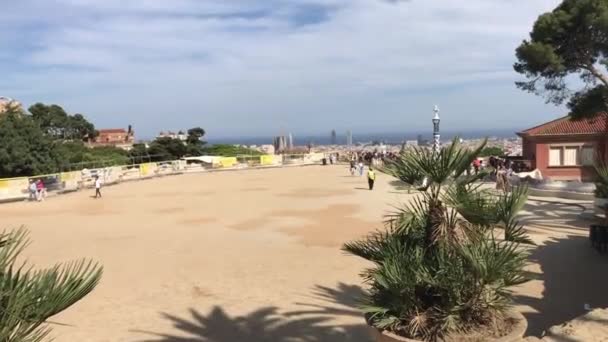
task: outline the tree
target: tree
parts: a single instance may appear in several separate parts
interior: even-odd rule
[[[29,108],[29,112],[31,113],[34,120],[47,135],[56,140],[85,140],[93,138],[97,135],[93,124],[88,121],[82,114],[76,114],[72,116],[66,113],[64,109],[57,105],[52,105],[48,106],[41,103],[36,103]]]
[[[150,144],[149,153],[151,156],[155,156],[154,160],[180,159],[185,156],[188,151],[187,147],[182,141],[168,137],[164,137],[162,138],[158,138]]]
[[[385,228],[361,240],[345,244],[343,250],[372,262],[372,267],[364,271],[363,276],[370,287],[362,306],[368,320],[376,328],[411,338],[433,341],[451,334],[473,330],[481,331],[498,329],[512,301],[510,288],[526,281],[524,269],[527,255],[519,246],[529,241],[516,218],[527,197],[527,188],[516,188],[510,193],[498,194],[475,183],[486,174],[467,175],[466,171],[485,146],[485,142],[473,150],[463,149],[455,139],[451,145],[443,147],[439,152],[418,148],[402,153],[397,161],[388,168],[388,172],[415,186],[420,186],[420,178],[427,179],[419,195],[408,205],[398,208],[386,217]],[[504,229],[504,238],[499,238],[495,232]]]
[[[132,148],[129,152],[129,156],[134,163],[138,163],[149,162],[151,161],[150,156],[148,149],[145,144],[134,144]]]
[[[204,129],[200,127],[196,127],[188,130],[187,133],[188,133],[187,142],[190,145],[194,145],[201,146],[205,144],[207,142],[202,141],[202,139],[206,133]]]
[[[27,265],[17,261],[21,253],[28,244],[27,231],[22,228],[11,232],[0,233],[0,300],[0,341],[7,342],[40,342],[49,334],[50,329],[43,325],[47,319],[65,310],[86,296],[95,288],[102,276],[102,267],[89,261],[84,260],[63,265],[56,265],[48,269],[31,270]]]
[[[517,82],[517,86],[526,91],[545,96],[548,101],[559,105],[567,101],[573,118],[591,117],[602,111],[608,111],[608,74],[606,73],[608,65],[608,0],[565,0],[551,12],[541,15],[535,23],[529,40],[525,40],[516,50],[518,62],[513,66],[517,72],[526,76],[529,81]],[[578,76],[584,86],[576,90],[569,88],[576,82],[567,82],[570,76]]]
[[[488,157],[492,156],[496,157],[500,157],[505,155],[505,153],[503,149],[499,147],[493,146],[495,147],[486,147],[480,152],[479,156],[482,157]]]
[[[239,156],[243,155],[256,156],[262,155],[262,153],[256,150],[244,147],[226,144],[214,144],[216,145],[209,146],[202,149],[201,152],[206,155],[218,156],[231,157]]]
[[[53,143],[34,122],[31,117],[15,109],[10,109],[0,117],[0,177],[7,177],[30,176],[36,174],[43,174],[55,171],[57,167],[56,156]]]

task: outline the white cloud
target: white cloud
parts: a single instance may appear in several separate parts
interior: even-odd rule
[[[328,126],[344,129],[355,126],[394,130],[399,126],[421,127],[429,123],[410,113],[430,111],[434,102],[448,101],[454,108],[455,124],[462,123],[470,112],[466,108],[476,106],[474,95],[476,91],[501,103],[517,101],[524,104],[514,114],[500,108],[493,109],[494,115],[508,115],[507,125],[525,125],[555,115],[555,109],[542,105],[542,100],[516,90],[510,91],[517,76],[512,70],[515,48],[527,35],[535,18],[556,5],[559,0],[470,0],[466,1],[416,0],[396,2],[381,0],[170,0],[55,0],[47,2],[24,0],[0,15],[10,29],[0,34],[0,40],[15,43],[14,35],[28,37],[14,57],[18,67],[0,67],[8,76],[0,81],[0,89],[26,102],[45,101],[66,104],[69,110],[86,113],[101,125],[125,125],[130,122],[150,134],[157,130],[200,124],[216,134],[269,134],[281,127],[308,132],[327,130]]]

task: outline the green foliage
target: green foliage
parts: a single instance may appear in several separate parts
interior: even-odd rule
[[[224,144],[217,144],[210,146],[204,147],[202,150],[202,154],[205,155],[232,157],[243,155],[258,156],[263,154],[257,150],[249,149],[249,148],[232,145]]]
[[[500,195],[484,188],[476,182],[480,176],[466,176],[465,171],[484,148],[485,142],[473,151],[463,148],[455,141],[437,153],[420,147],[409,153],[404,153],[388,168],[396,175],[415,175],[400,178],[405,182],[418,185],[421,177],[426,178],[426,188],[409,204],[398,208],[386,218],[384,230],[380,230],[361,240],[345,244],[343,250],[372,262],[374,266],[364,271],[363,276],[370,288],[363,304],[363,309],[369,322],[377,328],[387,330],[402,336],[433,341],[451,333],[477,329],[491,329],[492,323],[504,315],[512,301],[510,287],[525,282],[524,269],[527,255],[519,248],[519,243],[528,241],[515,216],[526,201],[527,189],[519,188],[508,194]],[[499,240],[495,234],[495,229],[505,228],[505,239]]]
[[[45,105],[41,103],[37,103],[30,107],[29,111],[32,115],[33,119],[48,136],[54,139],[69,140],[85,140],[94,138],[97,134],[93,124],[87,121],[82,114],[68,115],[63,108],[57,105]]]
[[[479,153],[479,157],[488,157],[493,156],[497,157],[506,155],[503,149],[499,147],[494,146],[492,147],[486,147]]]
[[[595,192],[595,198],[608,198],[608,164],[604,161],[598,158],[598,162],[595,165],[595,169],[597,174],[597,178],[595,183],[596,187]]]
[[[573,116],[577,118],[592,116],[599,112],[608,110],[608,76],[605,72],[608,61],[608,0],[564,0],[556,9],[539,17],[535,24],[529,40],[524,41],[516,50],[517,62],[514,66],[515,70],[527,77],[528,81],[516,83],[519,88],[540,95],[545,95],[549,102],[560,104],[567,100]],[[573,75],[578,76],[585,85],[581,90],[574,92],[568,88],[566,78]]]
[[[8,177],[27,176],[35,174],[43,174],[55,171],[57,167],[57,162],[52,142],[43,132],[33,120],[31,117],[15,109],[10,109],[7,113],[0,115],[0,177]]]
[[[39,342],[49,335],[50,329],[44,324],[47,319],[65,310],[80,300],[92,291],[98,283],[102,274],[102,267],[89,261],[84,260],[63,265],[57,265],[47,269],[33,270],[24,264],[18,264],[17,259],[28,243],[27,233],[23,228],[9,233],[1,233],[0,239],[0,341],[9,342]]]
[[[187,142],[188,145],[201,146],[205,144],[207,142],[202,141],[202,139],[206,133],[205,130],[200,127],[194,127],[196,128],[189,129],[187,133],[188,133]]]
[[[125,165],[130,163],[130,159],[126,151],[112,146],[106,146],[90,148],[84,145],[81,141],[76,142],[57,142],[54,149],[58,164],[61,171],[77,168],[90,168],[117,165]]]
[[[173,159],[177,159],[181,158],[185,156],[187,152],[187,147],[185,143],[180,140],[167,137],[158,138],[151,143],[149,148],[148,153],[153,156],[153,160],[157,161]]]
[[[202,140],[205,134],[204,128],[196,127],[188,130],[188,135],[186,142],[168,137],[158,138],[151,143],[148,148],[142,144],[135,144],[129,154],[132,159],[136,162],[147,161],[163,161],[179,159],[188,156],[199,156],[203,154],[204,146],[206,142]]]

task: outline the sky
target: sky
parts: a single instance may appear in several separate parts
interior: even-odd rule
[[[258,136],[289,132],[296,134],[329,134],[330,130],[373,133],[430,130],[433,105],[440,105],[443,129],[457,130],[514,128],[521,129],[567,114],[565,108],[545,104],[543,99],[517,89],[513,83],[522,77],[513,71],[514,50],[528,35],[536,18],[556,6],[560,0],[85,0],[18,0],[4,3],[0,13],[0,95],[17,99],[27,106],[36,102],[59,104],[71,113],[82,113],[100,128],[133,126],[138,136],[152,137],[162,130],[201,126],[213,137]]]

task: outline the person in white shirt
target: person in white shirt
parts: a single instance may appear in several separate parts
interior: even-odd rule
[[[101,180],[100,180],[98,175],[96,175],[95,178],[95,190],[96,190],[95,194],[95,198],[100,198],[102,197],[100,189],[101,189]]]

